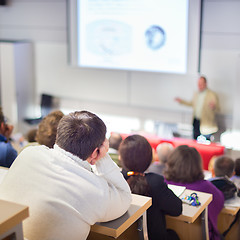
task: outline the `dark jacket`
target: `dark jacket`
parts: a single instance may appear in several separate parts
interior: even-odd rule
[[[150,197],[152,197],[152,205],[147,211],[147,222],[148,234],[149,240],[165,240],[169,239],[168,234],[166,228],[166,224],[165,215],[177,216],[182,213],[182,201],[168,188],[166,183],[164,182],[164,178],[160,175],[153,173],[146,173],[145,176],[148,184],[150,188]],[[122,171],[122,172],[126,180],[128,177],[125,170]]]
[[[1,166],[9,168],[17,156],[17,152],[12,146],[10,142],[7,142],[7,140],[4,136],[0,134],[0,166]]]

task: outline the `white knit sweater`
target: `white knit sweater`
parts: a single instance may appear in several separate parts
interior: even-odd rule
[[[24,231],[24,236],[29,240],[82,240],[87,238],[90,230],[90,226],[97,222],[113,220],[126,212],[131,202],[131,196],[129,187],[116,164],[111,159],[108,154],[96,163],[96,168],[94,174],[91,170],[91,166],[87,161],[83,161],[70,153],[65,151],[56,145],[54,145],[54,149],[50,149],[44,146],[36,146],[25,148],[14,162],[0,186],[0,199],[12,201],[29,206],[30,213],[30,217],[24,221],[23,225]]]

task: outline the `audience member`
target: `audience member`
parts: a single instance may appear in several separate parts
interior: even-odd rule
[[[110,137],[109,138],[109,150],[108,152],[110,156],[113,160],[118,166],[121,166],[121,164],[119,160],[119,150],[118,152],[121,141],[122,143],[122,138],[120,134],[118,133],[111,133]]]
[[[13,125],[7,124],[6,120],[2,111],[2,109],[0,106],[0,166],[9,168],[10,167],[17,156],[17,152],[13,147],[10,141],[10,137],[12,133],[13,129]]]
[[[214,174],[214,163],[217,157],[216,155],[213,155],[210,160],[208,164],[208,170],[210,173],[210,177],[208,178],[212,178]]]
[[[166,166],[167,160],[169,155],[172,151],[173,150],[173,146],[171,143],[163,142],[158,145],[156,149],[157,155],[158,156],[157,161],[153,161],[149,167],[146,171],[147,172],[152,172],[158,174],[163,175],[163,172]]]
[[[24,221],[23,225],[24,235],[27,239],[42,240],[64,239],[73,240],[83,240],[87,238],[91,226],[97,222],[108,221],[119,217],[126,212],[131,203],[131,194],[130,189],[119,169],[107,153],[109,145],[108,141],[105,137],[106,131],[106,127],[103,121],[99,117],[92,113],[85,111],[75,112],[65,116],[60,120],[57,131],[56,143],[52,149],[45,146],[34,146],[26,148],[19,154],[0,186],[0,198],[8,201],[12,201],[29,206],[30,212],[30,217]],[[90,167],[94,164],[94,168]]]
[[[224,155],[225,156],[220,156],[215,159],[214,164],[213,173],[213,177],[221,177],[228,176],[226,177],[231,178],[233,176],[234,172],[234,163],[233,159],[229,157]]]
[[[119,147],[122,141],[122,138],[120,134],[118,133],[112,133],[109,138],[109,151],[111,150],[116,153],[118,153]]]
[[[211,183],[215,185],[217,188],[223,192],[225,200],[229,199],[235,196],[235,193],[239,192],[236,186],[230,179],[233,176],[234,172],[234,163],[233,159],[227,156],[220,156],[215,159],[214,164],[213,174],[213,178],[208,179]]]
[[[130,186],[132,193],[137,194],[148,196],[152,197],[152,205],[147,211],[147,224],[148,234],[149,240],[166,239],[179,239],[177,235],[174,231],[170,229],[166,230],[165,214],[176,216],[180,215],[182,211],[182,203],[180,199],[168,188],[162,176],[154,173],[144,173],[149,166],[152,160],[152,149],[148,141],[143,136],[137,135],[132,135],[124,139],[121,144],[119,149],[120,159],[123,165],[123,174],[127,181]]]
[[[238,188],[239,190],[240,188],[240,158],[237,158],[235,161],[234,166],[234,170],[235,174],[231,177],[231,179],[235,184]]]
[[[167,166],[165,173],[166,182],[169,184],[184,186],[188,189],[209,193],[213,195],[213,199],[208,208],[208,219],[209,233],[210,239],[221,239],[220,233],[218,232],[217,225],[217,221],[218,215],[223,207],[224,203],[224,197],[222,192],[218,189],[210,182],[204,179],[204,175],[202,167],[202,160],[200,155],[196,149],[192,147],[188,147],[187,145],[181,145],[174,149],[170,155],[168,159]]]
[[[32,143],[36,142],[36,138],[37,128],[32,128],[34,129],[30,129],[27,134],[26,139],[28,142],[28,143]]]
[[[50,113],[46,116],[43,119],[39,124],[38,127],[36,134],[36,141],[41,145],[45,145],[50,148],[53,148],[53,146],[55,143],[57,131],[57,127],[60,121],[64,115],[61,111],[57,110]]]

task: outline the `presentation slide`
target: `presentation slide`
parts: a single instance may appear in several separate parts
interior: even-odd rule
[[[89,67],[113,69],[119,69],[176,73],[186,73],[187,69],[188,33],[188,0],[78,0],[77,6],[78,48],[78,65],[84,67]]]

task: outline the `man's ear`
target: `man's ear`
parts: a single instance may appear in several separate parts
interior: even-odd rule
[[[98,154],[99,154],[99,150],[100,149],[96,148],[95,149],[92,153],[86,160],[92,165],[94,165],[97,160]]]

